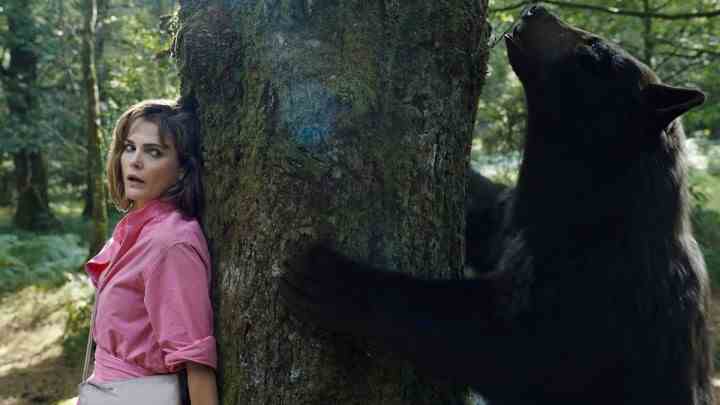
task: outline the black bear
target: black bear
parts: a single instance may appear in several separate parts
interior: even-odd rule
[[[691,233],[683,146],[684,135],[677,117],[705,100],[701,91],[664,85],[648,67],[599,36],[567,25],[542,7],[534,6],[525,11],[518,25],[506,38],[509,61],[525,88],[528,116],[525,147],[517,185],[508,198],[501,189],[478,177],[471,179],[467,224],[467,263],[486,274],[467,280],[426,280],[379,269],[345,257],[321,245],[290,259],[280,285],[281,298],[294,315],[333,331],[374,338],[412,361],[421,369],[471,386],[494,404],[713,405],[711,345],[708,309],[709,285],[701,253]]]

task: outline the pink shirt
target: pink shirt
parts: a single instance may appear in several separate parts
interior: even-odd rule
[[[86,270],[98,291],[96,320],[93,336],[97,346],[92,381],[103,382],[174,372],[184,367],[185,362],[190,361],[217,368],[216,340],[213,336],[213,314],[209,295],[210,281],[210,262],[206,241],[197,220],[184,217],[171,203],[153,200],[141,209],[128,213],[117,225],[111,238],[99,253],[86,264]],[[102,284],[98,284],[102,272],[108,272]]]

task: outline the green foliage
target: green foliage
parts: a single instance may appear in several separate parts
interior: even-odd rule
[[[82,83],[80,30],[82,26],[81,2],[25,0],[5,0],[0,7],[0,66],[6,70],[11,60],[10,45],[21,41],[38,55],[35,105],[31,120],[13,116],[8,109],[8,98],[14,96],[9,82],[0,86],[0,150],[0,165],[11,160],[11,154],[21,148],[41,149],[47,152],[51,202],[59,197],[81,199],[86,186],[87,142],[83,129],[85,122],[85,95]],[[147,98],[172,98],[178,96],[178,81],[175,65],[170,58],[171,38],[165,25],[177,1],[171,0],[100,0],[98,35],[96,46],[101,105],[101,120],[103,140],[103,157],[106,153],[112,128],[120,113],[132,104]],[[11,17],[25,22],[23,31],[12,33],[7,22]]]
[[[61,144],[63,140],[63,127],[65,122],[72,122],[76,117],[69,117],[67,111],[72,111],[72,97],[79,98],[74,94],[69,97],[64,93],[72,82],[68,82],[66,72],[68,68],[65,52],[66,46],[63,41],[67,39],[62,30],[56,28],[63,20],[65,14],[60,2],[53,2],[17,0],[7,0],[4,7],[0,7],[0,49],[4,52],[0,57],[3,68],[8,68],[12,62],[10,50],[13,46],[29,50],[33,53],[37,61],[37,79],[21,82],[14,76],[6,76],[0,94],[0,118],[4,124],[0,128],[0,151],[12,153],[22,148],[27,148],[31,150],[46,149],[49,144]],[[27,120],[25,115],[17,117],[9,113],[8,104],[12,98],[17,103],[25,91],[32,95],[32,103],[27,106],[32,120]],[[14,30],[10,30],[9,23],[12,19],[20,26]]]
[[[521,157],[519,152],[510,150],[509,152],[495,149],[488,149],[483,141],[475,140],[471,152],[471,165],[473,169],[485,176],[497,182],[512,186],[516,183]]]
[[[65,363],[71,366],[77,366],[83,360],[89,333],[92,307],[92,300],[78,299],[79,300],[70,301],[66,303],[65,309],[68,315],[63,336],[62,347],[62,351]]]
[[[695,236],[702,250],[714,289],[720,287],[720,176],[710,174],[706,172],[694,171],[690,175],[692,203],[692,220]]]
[[[80,243],[80,238],[74,234],[52,235],[41,235],[17,232],[13,234],[0,234],[0,297],[29,285],[37,285],[50,288],[62,285],[66,280],[66,273],[75,273],[86,259],[87,248]]]
[[[107,35],[108,46],[100,60],[101,85],[106,95],[103,113],[103,122],[108,134],[120,114],[133,104],[145,98],[173,98],[179,95],[179,81],[175,65],[170,58],[171,39],[164,22],[172,11],[171,7],[159,4],[168,2],[156,1],[154,6],[144,2],[121,1],[117,0],[103,21]]]
[[[705,170],[711,175],[720,176],[720,140],[710,140],[701,138],[692,140],[697,149],[697,153],[704,158],[705,164],[703,165]],[[716,200],[711,200],[711,204],[714,202],[713,207],[720,211],[720,197]]]
[[[492,49],[488,64],[488,74],[481,98],[478,103],[478,112],[475,127],[475,133],[480,140],[484,153],[510,153],[521,149],[526,125],[525,118],[524,92],[520,83],[510,68],[505,55],[505,43],[499,43],[496,47]]]
[[[91,300],[92,295],[86,278],[82,272],[78,273],[87,258],[87,233],[88,221],[82,218],[79,201],[70,201],[63,203],[56,203],[53,208],[62,222],[62,234],[41,234],[19,231],[10,224],[10,211],[4,208],[0,210],[0,299],[30,285],[47,289],[61,288],[69,293],[70,297],[65,301],[64,308],[68,315],[62,341],[62,350],[65,363],[71,367],[78,366],[83,357],[88,336]],[[116,223],[121,216],[113,209],[112,224]]]
[[[691,185],[691,193],[693,210],[691,218],[695,236],[702,250],[711,282],[712,289],[717,292],[720,287],[720,174],[712,175],[706,172],[694,171],[690,175]],[[715,350],[714,363],[716,369],[720,367],[720,351]],[[716,333],[714,338],[716,347],[720,344],[720,334]]]

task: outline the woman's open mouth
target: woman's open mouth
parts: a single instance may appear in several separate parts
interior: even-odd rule
[[[126,180],[129,186],[140,186],[144,184],[145,183],[143,180],[138,177],[134,175],[130,175],[126,177]]]

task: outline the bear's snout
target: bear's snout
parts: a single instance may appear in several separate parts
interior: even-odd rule
[[[523,11],[521,17],[526,18],[548,16],[550,15],[549,11],[544,7],[539,5],[532,5]]]

